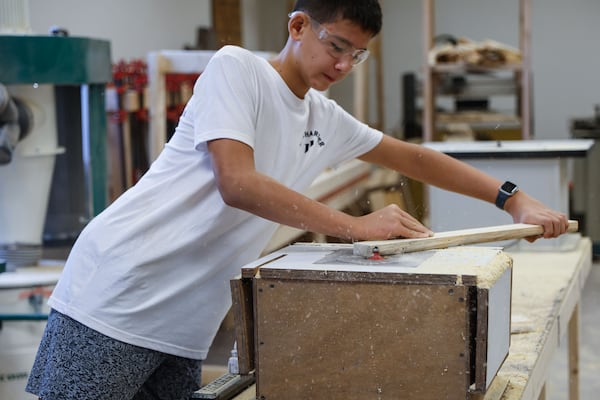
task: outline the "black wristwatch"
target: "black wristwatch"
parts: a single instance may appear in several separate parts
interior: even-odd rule
[[[517,193],[519,189],[517,185],[509,181],[505,181],[500,187],[495,201],[495,205],[500,209],[504,210],[504,206],[507,199],[511,197],[516,193]]]

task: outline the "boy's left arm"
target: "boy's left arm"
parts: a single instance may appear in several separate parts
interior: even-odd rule
[[[397,171],[408,177],[443,189],[472,197],[494,204],[500,186],[503,182],[467,164],[442,153],[419,145],[406,142],[384,135],[381,142],[373,149],[360,157],[361,160],[380,165]],[[568,225],[568,220],[565,215],[549,208],[539,201],[529,196],[524,190],[520,190],[506,201],[504,210],[511,215],[515,223],[526,223],[544,226],[544,238],[556,237],[566,232]]]

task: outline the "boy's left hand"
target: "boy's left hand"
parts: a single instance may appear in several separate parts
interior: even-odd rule
[[[532,242],[541,237],[546,238],[555,238],[565,233],[568,228],[568,219],[566,215],[549,208],[542,203],[519,190],[519,192],[506,202],[505,210],[512,216],[515,223],[524,223],[544,226],[544,233],[540,236],[526,238],[527,241]]]

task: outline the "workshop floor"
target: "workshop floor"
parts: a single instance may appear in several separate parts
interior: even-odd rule
[[[580,400],[587,400],[596,399],[600,390],[600,344],[600,261],[596,260],[593,265],[591,273],[584,288],[580,309],[580,370],[581,374],[580,387]],[[551,365],[546,388],[546,400],[563,400],[568,398],[567,362],[566,342],[555,355]],[[234,330],[231,322],[226,322],[217,336],[205,364],[226,366],[234,340]]]

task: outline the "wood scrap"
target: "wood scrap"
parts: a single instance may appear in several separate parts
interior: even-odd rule
[[[376,252],[383,256],[388,255],[451,247],[460,245],[471,244],[486,243],[507,240],[518,239],[542,235],[544,230],[542,226],[529,224],[510,224],[489,227],[459,230],[436,233],[433,237],[374,241],[369,241],[355,242],[353,245],[353,251],[355,255],[370,257]],[[578,232],[578,221],[570,220],[567,232]]]
[[[470,393],[470,400],[500,400],[504,394],[508,385],[509,381],[506,377],[496,376],[489,387],[484,394],[478,393]]]
[[[429,57],[429,61],[430,65],[445,64],[464,64],[468,66],[474,66],[487,68],[491,68],[521,63],[522,57],[520,51],[505,44],[490,39],[480,42],[476,42],[466,38],[459,38],[456,44],[452,43],[447,43],[436,45],[430,50]]]

